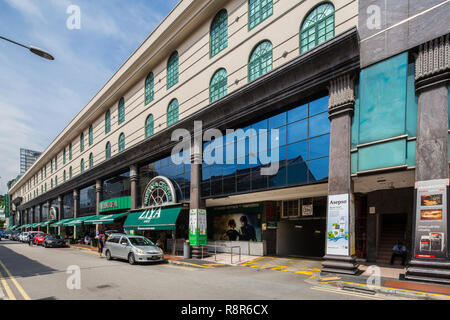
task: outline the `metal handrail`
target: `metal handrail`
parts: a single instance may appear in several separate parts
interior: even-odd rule
[[[239,262],[241,262],[241,247],[239,246],[235,246],[217,245],[204,245],[206,246],[202,246],[202,260],[203,258],[203,247],[214,247],[214,251],[215,261],[217,261],[217,247],[230,249],[230,253],[231,265],[233,262],[233,250],[234,248],[238,248],[239,250]],[[225,253],[227,253],[226,251]]]

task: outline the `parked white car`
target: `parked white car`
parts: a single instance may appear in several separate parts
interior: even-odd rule
[[[29,232],[22,232],[19,237],[19,241],[23,242],[27,242],[28,240],[28,238]]]

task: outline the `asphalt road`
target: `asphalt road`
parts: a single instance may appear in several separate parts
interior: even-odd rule
[[[92,252],[71,248],[53,248],[33,247],[17,242],[2,240],[0,244],[0,269],[2,276],[0,280],[0,298],[21,300],[58,299],[74,300],[85,299],[143,300],[147,299],[182,300],[270,300],[274,299],[299,300],[307,299],[320,300],[336,299],[341,300],[359,300],[365,297],[344,293],[323,291],[305,282],[306,277],[304,275],[243,267],[223,267],[207,269],[167,264],[130,265],[124,261],[108,261]],[[80,289],[69,289],[67,285],[68,279],[73,281],[73,274],[66,271],[71,267],[80,270]],[[75,284],[69,280],[69,286]]]

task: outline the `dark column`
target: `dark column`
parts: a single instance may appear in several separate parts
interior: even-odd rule
[[[194,135],[193,142],[191,145],[190,156],[191,154],[191,170],[190,193],[190,211],[195,210],[202,209],[206,208],[201,198],[201,191],[202,169],[202,131],[194,125]],[[192,246],[192,258],[202,258],[202,246]],[[207,250],[204,247],[203,250]],[[197,221],[198,224],[198,218]]]
[[[79,213],[79,192],[76,188],[74,191],[73,189],[74,206],[73,213],[73,217],[76,218],[78,217]],[[73,236],[74,234],[74,239],[76,239],[76,226],[74,226],[74,231]]]
[[[137,208],[137,201],[138,193],[137,186],[139,178],[138,177],[138,170],[137,165],[131,165],[130,168],[130,175],[131,193],[130,191],[131,201],[130,206],[131,210],[133,210]]]
[[[448,85],[450,81],[450,57],[449,53],[450,41],[449,34],[421,45],[416,56],[415,67],[416,92],[418,96],[418,114],[416,152],[415,187],[415,209],[412,227],[412,257],[408,264],[405,278],[411,280],[420,280],[436,282],[450,283],[450,264],[448,243],[448,182],[449,174],[448,141]],[[422,187],[423,185],[437,185],[441,184],[447,192],[443,192],[443,202],[440,206],[426,208],[421,202],[421,194],[426,194]],[[422,249],[420,243],[430,232],[441,235],[441,240],[444,244],[444,251],[436,250],[427,253],[427,249]],[[420,209],[442,209],[442,219],[434,221],[421,220]]]
[[[354,106],[354,84],[352,75],[345,75],[330,82],[329,91],[329,116],[331,123],[329,172],[328,185],[328,197],[327,226],[330,219],[337,219],[331,216],[330,211],[330,202],[334,200],[332,196],[339,196],[342,201],[346,201],[346,205],[348,209],[343,216],[346,222],[345,228],[349,233],[348,247],[337,254],[338,250],[331,249],[328,244],[328,225],[326,235],[326,251],[325,260],[322,265],[322,272],[353,274],[358,273],[358,266],[355,261],[354,250],[354,216],[353,191],[351,176],[351,118],[353,114]]]
[[[58,196],[58,213],[57,220],[59,221],[63,219],[64,215],[64,211],[63,196]],[[58,235],[61,235],[61,227],[58,227]]]
[[[96,215],[98,216],[100,213],[100,207],[99,205],[102,200],[102,192],[103,182],[101,179],[97,179],[96,182]],[[100,234],[99,233],[99,226],[100,225],[96,224],[96,235]]]

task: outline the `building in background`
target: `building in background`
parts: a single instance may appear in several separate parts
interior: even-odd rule
[[[22,148],[20,148],[20,175],[24,174],[32,165],[42,153],[40,152]]]

